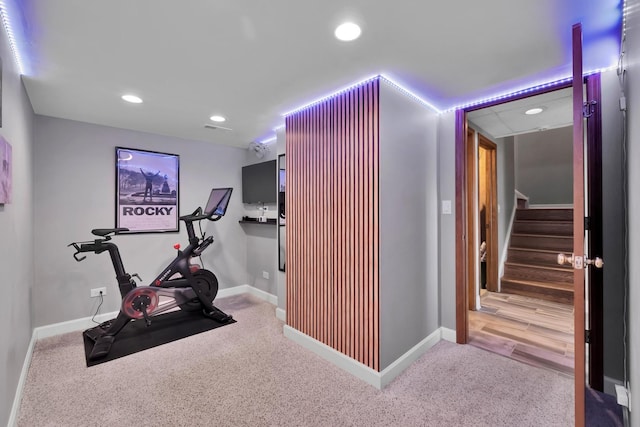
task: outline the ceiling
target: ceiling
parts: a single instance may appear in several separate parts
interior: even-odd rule
[[[560,90],[554,91],[473,111],[467,113],[467,119],[486,134],[494,138],[499,138],[569,126],[573,125],[572,87]],[[532,115],[524,114],[529,110],[534,108],[541,108],[542,112]]]
[[[379,73],[422,97],[440,110],[567,77],[571,70],[571,24],[583,23],[585,70],[592,70],[615,65],[618,54],[622,19],[621,0],[504,0],[423,2],[412,0],[381,1],[351,0],[298,1],[272,0],[193,0],[177,2],[166,0],[121,0],[99,1],[75,0],[13,0],[9,11],[21,56],[26,89],[36,114],[241,147],[273,137],[275,128],[285,122],[282,114],[328,93]],[[362,26],[362,36],[351,43],[341,42],[332,36],[336,25],[349,19]],[[213,114],[225,115],[224,130],[204,128]],[[133,93],[144,99],[143,104],[128,104],[119,99],[123,93]]]

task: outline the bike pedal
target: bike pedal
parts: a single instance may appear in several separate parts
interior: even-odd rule
[[[110,351],[112,345],[115,340],[114,336],[109,335],[107,336],[103,336],[98,339],[95,344],[89,356],[89,360],[94,360],[102,358],[106,356]]]
[[[207,312],[203,310],[205,316],[210,318],[220,323],[226,323],[230,322],[233,318],[232,316],[225,313],[218,309],[215,309],[211,312]]]
[[[100,324],[99,327],[105,331],[109,329],[113,323],[115,319],[110,319],[112,320],[108,320]]]
[[[95,327],[84,331],[83,333],[84,335],[95,343],[105,332],[106,330],[101,327],[103,326],[99,325]]]

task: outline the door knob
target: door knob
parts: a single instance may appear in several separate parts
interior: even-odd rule
[[[599,269],[603,268],[604,262],[600,257],[596,257],[592,259],[585,258],[585,264],[588,265],[592,265],[597,268]]]
[[[566,255],[560,252],[557,256],[557,263],[561,265],[567,264],[572,265],[573,265],[574,260],[574,256],[573,254],[569,255]]]
[[[604,266],[604,261],[600,257],[596,257],[592,259],[585,257],[578,256],[577,258],[574,254],[568,255],[562,253],[557,254],[557,263],[561,265],[568,264],[572,266],[577,269],[583,269],[583,260],[585,266],[593,265],[595,267],[600,269]]]

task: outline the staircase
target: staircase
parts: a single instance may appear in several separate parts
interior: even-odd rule
[[[518,208],[515,215],[507,258],[504,269],[504,274],[501,280],[501,292],[527,296],[552,301],[573,304],[573,271],[571,266],[562,266],[557,264],[557,254],[561,252],[568,254],[573,253],[573,209],[534,209]]]

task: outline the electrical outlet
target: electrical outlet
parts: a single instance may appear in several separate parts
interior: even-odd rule
[[[90,298],[99,297],[100,295],[105,296],[106,294],[106,287],[101,287],[99,288],[95,288],[91,289],[90,294]]]
[[[263,278],[268,280],[269,278],[269,273],[267,271],[263,271],[262,276],[263,274]]]

